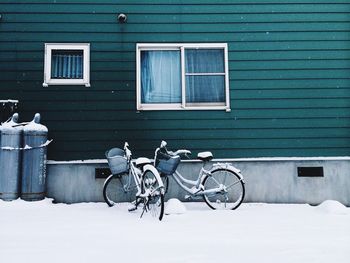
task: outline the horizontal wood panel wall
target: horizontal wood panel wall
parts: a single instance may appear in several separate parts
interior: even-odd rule
[[[274,156],[342,156],[350,154],[350,2],[343,0],[179,0],[128,1],[106,0],[30,0],[0,0],[0,99],[12,98],[20,100],[19,112],[23,121],[31,120],[35,112],[40,112],[54,142],[49,146],[49,159],[61,160],[103,158],[106,149],[116,146],[122,147],[124,141],[128,141],[136,156],[145,155],[150,157],[162,139],[167,140],[170,149],[187,148],[194,151],[212,150],[215,156],[220,158]],[[229,60],[231,112],[219,111],[156,111],[136,112],[135,57],[136,43],[147,43],[151,42],[168,43],[205,43],[226,42],[229,47]],[[43,75],[44,46],[45,42],[87,42],[91,44],[91,87],[75,86],[56,86],[42,87]],[[127,24],[118,24],[116,18],[118,13],[127,13],[128,19]]]

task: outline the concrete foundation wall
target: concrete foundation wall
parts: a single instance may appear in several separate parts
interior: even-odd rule
[[[290,203],[303,203],[318,204],[325,200],[331,199],[336,200],[350,207],[350,159],[344,158],[329,158],[323,159],[319,158],[297,159],[276,159],[265,160],[263,159],[239,160],[239,159],[231,163],[242,171],[246,184],[246,196],[244,202]],[[47,196],[52,198],[58,202],[70,203],[83,202],[98,202],[103,201],[102,191],[104,179],[95,179],[95,168],[108,167],[107,163],[103,161],[99,163],[88,163],[84,162],[80,163],[48,162],[47,189]],[[184,175],[192,179],[196,178],[200,169],[202,164],[198,162],[182,162],[179,167],[179,171]],[[323,167],[324,171],[324,177],[298,177],[297,167]],[[185,193],[171,178],[169,186],[169,191],[166,198],[175,197],[184,200]]]

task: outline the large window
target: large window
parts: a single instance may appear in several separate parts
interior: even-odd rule
[[[142,110],[195,109],[224,109],[229,110],[228,60],[227,55],[227,44],[137,44],[137,109]]]
[[[69,44],[65,43],[61,44],[57,43],[46,43],[45,48],[44,81],[43,86],[54,85],[81,85],[90,86],[89,70],[90,64],[90,44]]]

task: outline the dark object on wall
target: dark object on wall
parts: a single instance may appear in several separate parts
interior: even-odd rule
[[[122,13],[120,14],[119,14],[117,18],[119,23],[126,23],[127,19],[127,15]]]
[[[110,169],[108,168],[95,168],[95,178],[98,179],[105,179],[110,175],[112,174]]]
[[[298,172],[298,177],[322,177],[324,176],[323,167],[299,167],[297,168]]]

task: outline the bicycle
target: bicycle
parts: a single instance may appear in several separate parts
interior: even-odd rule
[[[137,210],[139,206],[142,206],[141,218],[147,212],[153,216],[158,217],[159,220],[162,220],[164,212],[164,186],[159,174],[148,158],[137,158],[135,162],[131,158],[132,154],[130,150],[127,142],[125,142],[123,150],[119,148],[114,148],[106,152],[106,156],[108,161],[109,167],[112,173],[104,182],[103,191],[103,196],[105,201],[109,207],[127,202],[129,203],[135,196],[135,200],[131,202],[132,206],[128,211],[133,211]]]
[[[218,163],[214,164],[208,169],[205,168],[208,162],[212,160],[213,156],[211,152],[204,152],[198,153],[198,159],[202,161],[203,165],[196,180],[190,180],[182,176],[177,169],[183,155],[189,158],[188,155],[192,153],[188,150],[178,150],[174,152],[167,150],[167,143],[162,140],[160,147],[156,149],[155,153],[154,164],[163,179],[166,190],[168,187],[168,177],[171,176],[180,187],[189,194],[184,198],[191,199],[203,198],[208,206],[213,209],[222,209],[233,210],[239,207],[243,201],[245,194],[245,184],[241,171],[228,163]]]

